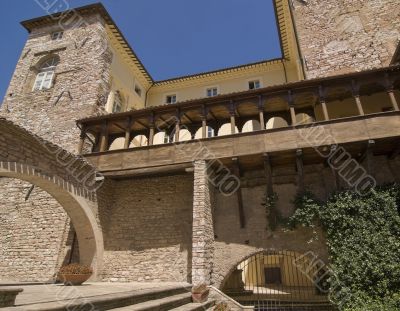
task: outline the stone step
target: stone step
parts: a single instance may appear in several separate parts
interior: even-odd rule
[[[146,301],[141,303],[134,304],[129,306],[124,306],[126,307],[111,309],[114,311],[159,311],[170,310],[183,305],[190,304],[191,302],[191,293],[190,292],[171,296],[153,300]]]
[[[194,303],[192,302],[173,309],[170,310],[172,311],[204,311],[214,306],[216,302],[215,300],[211,299],[209,299],[209,300],[203,303]]]
[[[187,297],[189,297],[180,304],[172,306],[171,308],[190,302],[190,296],[191,286],[183,286],[167,286],[160,288],[155,288],[130,291],[88,297],[43,303],[38,303],[7,308],[2,308],[1,311],[63,311],[68,310],[81,311],[94,310],[98,311],[109,310],[138,304],[150,301],[183,294]]]

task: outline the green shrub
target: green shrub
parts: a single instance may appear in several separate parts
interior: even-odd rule
[[[312,227],[318,225],[322,226],[326,235],[332,270],[334,271],[335,277],[331,279],[331,286],[337,292],[332,296],[335,303],[341,306],[342,310],[351,311],[400,310],[400,218],[399,214],[400,206],[400,188],[398,184],[377,188],[365,196],[361,196],[351,191],[345,191],[332,195],[327,202],[323,203],[317,201],[309,191],[295,199],[297,209],[289,221],[292,226],[302,225]],[[338,297],[351,297],[343,303]]]

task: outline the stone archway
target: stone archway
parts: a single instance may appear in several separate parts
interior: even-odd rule
[[[96,279],[101,273],[103,264],[103,252],[104,246],[102,232],[97,219],[96,186],[95,188],[96,171],[84,159],[74,156],[63,149],[40,138],[4,119],[0,119],[0,176],[23,180],[39,187],[53,197],[63,208],[70,218],[75,229],[80,247],[80,263],[93,266],[94,274],[92,279]]]

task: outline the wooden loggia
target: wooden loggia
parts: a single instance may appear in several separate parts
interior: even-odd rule
[[[279,86],[274,86],[255,90],[247,91],[173,104],[88,118],[77,121],[79,127],[82,131],[77,149],[81,153],[85,144],[85,139],[89,138],[96,142],[90,152],[108,152],[111,142],[120,137],[125,139],[124,149],[130,148],[130,141],[137,135],[145,135],[149,146],[154,145],[154,138],[157,133],[164,131],[178,143],[181,138],[179,134],[181,129],[187,129],[193,138],[199,129],[201,133],[201,138],[207,138],[207,127],[213,128],[216,134],[219,127],[226,123],[230,125],[230,133],[235,134],[247,121],[252,120],[260,123],[260,130],[265,130],[265,123],[267,118],[280,117],[287,121],[288,125],[296,126],[296,115],[300,113],[306,113],[311,119],[316,120],[315,110],[320,104],[324,121],[331,120],[329,110],[334,111],[335,107],[328,103],[348,98],[352,98],[359,116],[366,115],[361,97],[367,95],[371,92],[382,92],[381,87],[386,91],[388,100],[394,111],[400,111],[394,91],[400,80],[400,65],[384,68],[338,76],[297,82]],[[363,85],[373,83],[376,89],[369,87],[367,91],[363,90]],[[344,91],[336,91],[340,86]]]

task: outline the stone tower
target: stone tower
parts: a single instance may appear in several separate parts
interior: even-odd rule
[[[305,64],[306,78],[312,78],[335,75],[389,65],[400,38],[400,6],[398,0],[290,0],[292,4],[292,10],[300,47]]]
[[[75,153],[80,132],[75,123],[75,119],[102,113],[109,90],[110,67],[112,56],[108,45],[107,28],[102,12],[103,8],[100,4],[82,8],[23,22],[22,25],[29,31],[29,36],[21,54],[1,109],[1,116],[58,145],[71,152]],[[73,255],[67,255],[66,244],[76,244],[68,216],[54,198],[38,188],[32,189],[30,184],[19,180],[4,178],[0,178],[0,246],[0,275],[6,280],[45,281],[51,279],[58,267],[68,256],[70,261]],[[44,8],[48,13],[52,8]],[[13,270],[8,267],[12,262]]]

